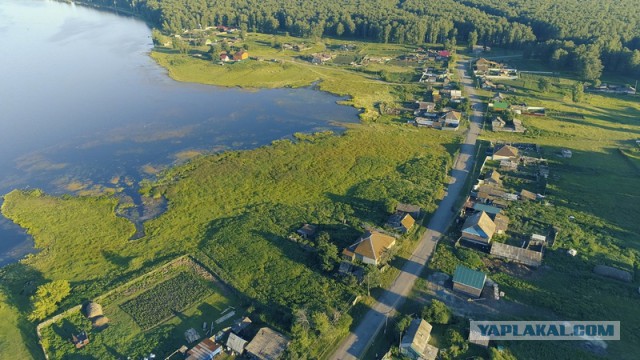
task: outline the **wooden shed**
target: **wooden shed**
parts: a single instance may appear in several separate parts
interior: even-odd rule
[[[474,297],[480,297],[486,281],[486,275],[479,271],[474,270],[462,265],[458,265],[454,273],[453,282],[453,289]]]

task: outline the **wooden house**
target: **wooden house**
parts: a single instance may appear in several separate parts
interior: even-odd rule
[[[399,349],[401,354],[410,359],[431,360],[436,360],[439,349],[433,346],[428,344],[432,327],[429,323],[422,319],[418,318],[412,320],[403,337],[402,335]]]
[[[289,339],[283,335],[267,327],[263,327],[258,332],[251,342],[247,345],[245,349],[249,358],[260,360],[273,360],[280,359],[284,354],[289,344]]]
[[[235,61],[240,61],[245,60],[249,58],[249,54],[247,51],[241,50],[235,53],[234,52],[233,59]]]
[[[367,232],[353,244],[347,248],[344,249],[342,253],[344,257],[352,261],[357,260],[365,264],[378,265],[383,261],[385,253],[395,245],[396,241],[394,237],[374,231]]]
[[[475,213],[467,218],[462,228],[462,234],[461,239],[478,243],[485,245],[490,243],[496,229],[495,223],[491,219],[486,212],[482,211]]]

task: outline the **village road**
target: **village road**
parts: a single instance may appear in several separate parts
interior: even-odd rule
[[[470,126],[465,138],[460,147],[460,152],[455,161],[451,174],[450,184],[444,197],[427,225],[427,229],[416,248],[391,286],[383,293],[357,326],[354,331],[349,334],[330,358],[334,360],[363,359],[366,351],[381,329],[385,326],[386,318],[394,313],[403,302],[412,289],[417,278],[422,272],[431,256],[438,241],[456,216],[457,211],[454,207],[464,186],[468,173],[472,171],[475,158],[475,145],[483,118],[482,103],[475,92],[473,80],[465,74],[469,61],[460,61],[457,65],[457,71],[466,91],[466,95],[470,98],[472,109]]]

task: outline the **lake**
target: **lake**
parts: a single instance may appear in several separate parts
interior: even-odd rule
[[[335,104],[340,98],[312,89],[245,90],[175,82],[147,55],[152,47],[149,27],[140,20],[71,4],[40,0],[1,0],[0,5],[0,153],[0,195],[17,188],[41,188],[53,194],[67,193],[84,194],[120,189],[135,197],[136,183],[143,178],[152,176],[162,169],[199,154],[218,151],[255,148],[299,132],[342,129],[335,122],[358,122],[357,109]],[[33,251],[32,242],[22,230],[4,217],[0,217],[0,266],[16,260]]]

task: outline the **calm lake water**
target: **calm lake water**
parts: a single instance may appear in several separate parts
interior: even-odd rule
[[[0,138],[0,195],[16,188],[38,187],[55,194],[85,190],[124,187],[133,193],[135,188],[130,185],[162,168],[183,160],[196,153],[257,147],[297,133],[339,128],[331,122],[357,122],[357,110],[336,104],[337,97],[310,89],[285,89],[250,91],[174,82],[147,54],[152,47],[149,27],[139,20],[69,4],[42,0],[0,0]],[[0,265],[13,261],[32,251],[32,243],[17,226],[0,216]]]

